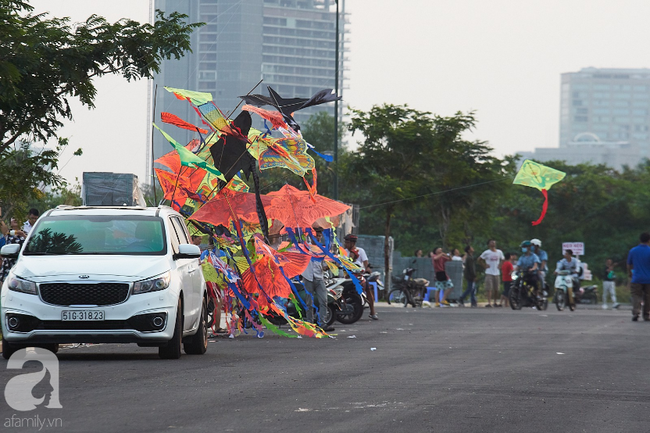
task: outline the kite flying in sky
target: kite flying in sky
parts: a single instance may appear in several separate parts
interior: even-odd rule
[[[539,189],[542,193],[544,197],[542,212],[538,220],[531,222],[533,226],[540,224],[544,218],[546,214],[548,206],[548,196],[547,191],[556,183],[562,180],[566,175],[566,173],[535,162],[530,160],[525,160],[522,165],[515,178],[512,184],[518,184]]]

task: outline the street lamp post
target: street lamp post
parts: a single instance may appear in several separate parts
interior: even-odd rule
[[[334,176],[333,195],[333,199],[338,200],[338,139],[338,128],[339,106],[339,102],[338,98],[339,92],[339,0],[335,0],[336,4],[336,19],[335,54],[335,94],[337,98],[335,102],[334,129]]]

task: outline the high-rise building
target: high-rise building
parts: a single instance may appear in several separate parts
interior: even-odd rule
[[[602,69],[590,67],[581,69],[580,72],[562,73],[560,132],[560,147],[566,146],[571,142],[585,141],[585,137],[592,137],[594,141],[617,143],[627,143],[638,148],[642,157],[650,156],[650,69]]]
[[[605,69],[590,67],[576,72],[563,73],[561,77],[560,120],[559,148],[536,148],[534,152],[520,152],[523,156],[543,161],[558,159],[573,164],[588,162],[596,164],[604,164],[618,169],[625,165],[631,166],[650,156],[650,69]]]
[[[155,8],[169,13],[176,11],[189,15],[189,22],[202,22],[206,24],[192,34],[192,52],[179,60],[167,60],[162,63],[161,72],[154,78],[156,123],[160,123],[158,114],[163,111],[169,112],[198,125],[200,121],[190,106],[164,90],[163,86],[210,92],[217,106],[226,114],[232,113],[241,101],[238,97],[249,92],[269,95],[265,86],[270,86],[283,97],[309,97],[323,88],[335,88],[336,50],[336,0],[155,0]],[[339,96],[344,88],[346,39],[345,0],[339,0],[340,15],[339,28]],[[334,116],[334,104],[327,104],[299,111],[294,116],[300,124],[315,112],[325,110]],[[172,149],[157,132],[154,136],[154,159]],[[197,137],[190,132],[174,129],[172,134],[181,144]],[[339,104],[339,115],[343,104]],[[260,85],[253,89],[261,79]]]

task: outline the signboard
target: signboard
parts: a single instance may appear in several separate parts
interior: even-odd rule
[[[566,242],[562,243],[562,254],[564,255],[567,249],[573,250],[572,251],[574,256],[580,256],[584,255],[584,243],[582,242]]]

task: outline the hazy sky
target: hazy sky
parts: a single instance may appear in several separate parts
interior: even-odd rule
[[[650,39],[650,2],[646,0],[425,0],[345,0],[350,22],[347,87],[344,93],[344,104],[364,110],[381,103],[407,104],[414,108],[448,116],[457,111],[475,110],[478,124],[471,137],[488,141],[498,155],[541,147],[558,147],[560,74],[589,66],[625,68],[650,67],[650,51],[647,44]],[[145,154],[147,143],[147,82],[128,83],[119,77],[106,77],[96,81],[99,91],[95,110],[89,111],[74,104],[74,121],[61,130],[61,136],[70,137],[71,147],[61,158],[62,174],[72,181],[84,171],[133,172],[145,180]],[[125,16],[145,22],[149,15],[149,0],[31,0],[37,12],[48,11],[55,16],[68,16],[79,22],[94,12],[113,21]],[[84,156],[70,159],[77,147],[84,147]]]

